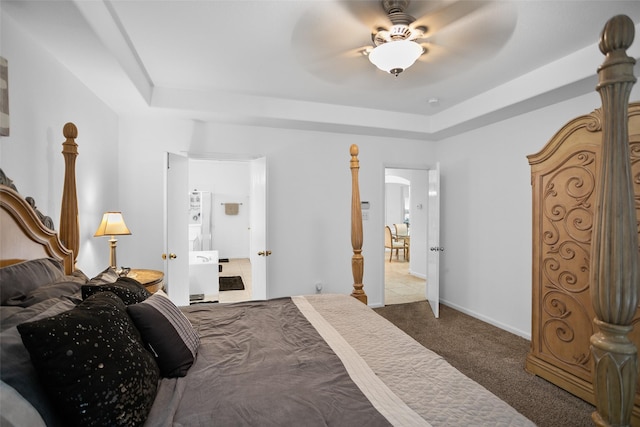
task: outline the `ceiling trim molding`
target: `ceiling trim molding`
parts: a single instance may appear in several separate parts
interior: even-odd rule
[[[143,64],[114,8],[109,0],[98,1],[72,0],[96,35],[104,44],[108,50],[117,60],[136,88],[148,104],[151,100],[153,85],[152,79]]]

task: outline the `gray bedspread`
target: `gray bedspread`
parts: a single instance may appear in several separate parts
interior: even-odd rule
[[[302,426],[343,425],[386,426],[390,424],[372,405],[350,378],[340,360],[291,300],[287,298],[262,302],[249,302],[230,305],[204,304],[187,307],[183,310],[200,334],[201,342],[196,361],[185,378],[163,380],[147,425],[202,426],[240,426],[244,425],[275,426],[297,425]]]
[[[344,295],[319,295],[237,304],[203,304],[182,308],[200,334],[201,342],[196,361],[185,378],[162,380],[146,426],[326,426],[428,425],[439,426],[533,426],[531,422],[494,395],[455,369],[436,354],[425,348],[359,301]]]

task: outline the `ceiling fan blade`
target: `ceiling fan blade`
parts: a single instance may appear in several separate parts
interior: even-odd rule
[[[510,37],[514,30],[517,20],[516,10],[514,4],[492,2],[484,5],[484,6],[464,15],[433,32],[429,31],[428,36],[425,40],[429,45],[435,45],[445,48],[449,55],[457,55],[465,58],[469,61],[475,61],[495,55]]]
[[[372,45],[369,28],[358,19],[340,3],[326,2],[320,2],[305,13],[299,20],[294,29],[291,42],[294,54],[303,65],[311,64],[343,57],[347,55],[355,56],[355,51],[360,46]]]
[[[372,71],[375,71],[375,67],[364,57],[358,53],[347,52],[343,55],[306,65],[306,69],[314,75],[328,82],[342,85],[347,84],[356,87],[362,87],[363,83],[373,75]]]
[[[427,74],[430,80],[436,82],[450,78],[452,70],[458,70],[462,71],[474,65],[464,57],[453,52],[441,46],[435,45],[429,45],[427,53],[419,58],[413,66],[405,73],[413,72],[415,68],[416,72]]]
[[[428,28],[427,35],[436,33],[447,26],[479,11],[496,1],[484,0],[450,0],[437,2],[429,1],[416,1],[411,3],[409,7],[415,9],[416,20],[412,23],[411,27],[424,26]]]
[[[344,8],[344,10],[369,28],[370,32],[380,27],[387,28],[392,25],[387,14],[383,8],[381,0],[339,0],[339,4]]]

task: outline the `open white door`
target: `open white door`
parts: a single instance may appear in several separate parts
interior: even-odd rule
[[[262,157],[251,161],[250,169],[251,179],[250,197],[251,201],[250,224],[250,258],[252,273],[252,299],[257,300],[267,299],[266,279],[267,275],[267,257],[270,253],[267,248],[266,223],[266,158]]]
[[[440,168],[438,163],[435,170],[429,170],[428,209],[428,233],[427,270],[427,295],[426,295],[435,317],[439,318],[439,271],[440,253],[445,249],[440,246],[439,236],[440,226]]]
[[[167,153],[164,178],[165,184],[165,198],[164,202],[165,222],[164,257],[165,286],[171,300],[178,306],[189,306],[189,270],[188,237],[188,212],[189,202],[188,179],[188,159],[184,156],[177,155],[172,153]]]

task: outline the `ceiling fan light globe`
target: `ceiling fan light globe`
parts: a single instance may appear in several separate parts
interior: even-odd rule
[[[423,47],[413,41],[407,40],[393,41],[382,44],[374,48],[370,53],[368,57],[371,63],[381,70],[390,73],[397,75],[397,70],[405,70],[411,66],[423,53]]]

